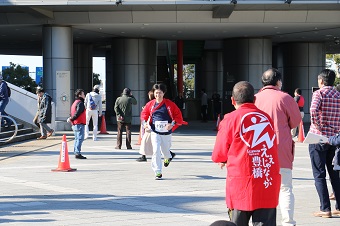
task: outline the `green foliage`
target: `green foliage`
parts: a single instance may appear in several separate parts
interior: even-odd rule
[[[2,71],[2,73],[4,80],[17,86],[31,92],[35,93],[35,92],[37,85],[33,79],[29,76],[29,73],[27,69],[23,68],[19,65],[13,64],[15,63],[10,62],[10,67]]]
[[[184,92],[183,94],[185,98],[194,98],[194,94],[195,90],[194,91],[195,85],[195,64],[186,64],[188,65],[183,65],[183,80]],[[177,64],[174,65],[175,75],[175,83],[177,83]]]
[[[96,85],[100,85],[101,84],[101,80],[99,79],[100,75],[101,74],[93,73],[93,86]]]
[[[338,65],[340,65],[340,54],[326,54],[326,59],[331,60],[332,60]]]
[[[338,77],[335,78],[334,86],[336,86],[340,84],[340,78]]]

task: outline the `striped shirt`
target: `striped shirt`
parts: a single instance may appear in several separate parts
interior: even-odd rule
[[[327,137],[336,135],[340,130],[340,93],[334,87],[330,86],[325,86],[320,89],[314,92],[312,97],[311,108],[310,106],[311,123],[310,132],[322,135]]]

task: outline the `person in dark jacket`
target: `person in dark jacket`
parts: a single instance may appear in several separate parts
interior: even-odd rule
[[[122,143],[122,137],[123,127],[125,127],[126,131],[126,145],[127,149],[132,149],[131,142],[131,133],[132,111],[132,105],[137,105],[137,102],[135,98],[132,94],[130,89],[129,88],[125,88],[121,96],[117,98],[115,103],[114,110],[116,114],[117,120],[117,145],[114,149],[121,149]]]
[[[85,97],[84,90],[82,89],[77,89],[75,93],[75,99],[76,99],[73,103],[71,107],[71,117],[69,117],[66,121],[72,124],[72,129],[74,132],[75,139],[74,144],[74,150],[75,158],[78,159],[87,159],[86,157],[81,154],[81,147],[84,140],[85,134],[86,116],[86,112],[84,102]]]
[[[37,88],[36,92],[40,99],[40,102],[38,106],[38,110],[39,114],[38,115],[38,119],[40,126],[41,135],[38,139],[46,139],[46,138],[51,136],[54,132],[54,130],[50,128],[47,124],[47,123],[51,123],[52,115],[52,109],[51,105],[52,97],[47,93],[46,93],[42,87],[37,87]]]
[[[5,113],[5,109],[9,101],[8,91],[7,84],[3,79],[3,77],[0,73],[0,114],[3,115],[8,115]],[[8,126],[6,125],[5,125],[5,121],[3,117],[1,120],[1,125],[3,126]]]
[[[340,134],[337,134],[337,135],[329,137],[328,140],[329,144],[335,146],[337,146],[337,149],[335,151],[335,155],[333,159],[333,170],[336,171],[340,171]]]

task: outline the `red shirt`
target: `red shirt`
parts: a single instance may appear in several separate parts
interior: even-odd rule
[[[228,208],[246,211],[251,211],[262,208],[276,208],[278,204],[279,191],[281,182],[276,136],[273,123],[269,115],[258,109],[254,104],[247,103],[240,106],[237,110],[225,115],[219,126],[219,130],[217,135],[214,149],[212,155],[212,160],[217,163],[222,162],[226,162],[227,171],[226,188],[226,201]]]
[[[256,97],[255,104],[259,109],[265,112],[270,116],[274,123],[274,127],[277,137],[280,166],[282,168],[292,169],[293,165],[294,155],[294,142],[291,133],[291,129],[298,127],[301,120],[301,114],[297,104],[293,97],[274,86],[269,85],[262,88],[255,96]]]

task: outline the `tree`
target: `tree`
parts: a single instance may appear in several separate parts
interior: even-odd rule
[[[185,98],[194,98],[194,94],[195,90],[194,91],[195,85],[195,64],[187,64],[183,66],[183,82],[184,90],[183,94]],[[177,64],[174,65],[175,77],[175,84],[177,84]]]
[[[34,93],[36,89],[37,85],[33,79],[29,76],[29,73],[27,69],[15,64],[11,62],[10,61],[10,66],[2,71],[3,76],[4,80],[26,90]]]
[[[93,73],[93,86],[96,85],[100,85],[101,84],[101,80],[99,79],[100,75],[101,74]]]

